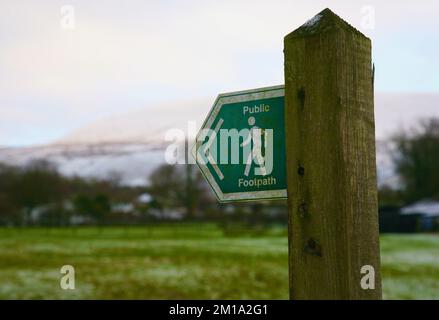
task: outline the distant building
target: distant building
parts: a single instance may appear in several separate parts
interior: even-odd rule
[[[147,204],[151,203],[152,199],[153,200],[151,195],[148,193],[144,193],[139,196],[138,195],[137,202],[143,204]]]
[[[401,215],[401,208],[396,206],[383,206],[379,208],[379,227],[380,233],[412,233],[420,231],[418,226],[419,222],[419,216],[415,215]]]
[[[401,208],[396,206],[382,206],[379,210],[379,221],[380,233],[404,233],[427,232],[439,231],[439,201],[423,200]]]
[[[439,202],[431,200],[424,200],[415,203],[411,205],[401,208],[401,216],[413,216],[418,217],[419,221],[419,227],[420,231],[439,231]]]
[[[131,203],[118,203],[111,206],[111,210],[112,212],[125,213],[130,213],[134,212],[134,205]]]

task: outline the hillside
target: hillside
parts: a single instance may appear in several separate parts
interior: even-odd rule
[[[0,161],[16,165],[24,165],[32,159],[45,159],[55,163],[62,174],[101,178],[116,174],[120,175],[123,183],[131,185],[145,184],[150,173],[158,166],[165,163],[164,152],[169,142],[165,138],[169,129],[181,129],[187,136],[188,130],[188,121],[193,122],[194,128],[198,129],[210,109],[212,101],[200,101],[168,104],[148,107],[137,111],[119,114],[96,121],[76,130],[64,137],[47,145],[21,148],[0,148]],[[387,93],[376,95],[375,111],[376,125],[378,173],[379,183],[398,184],[394,175],[386,141],[394,131],[414,125],[419,118],[428,117],[439,117],[439,110],[436,106],[439,99],[439,94],[405,94]]]

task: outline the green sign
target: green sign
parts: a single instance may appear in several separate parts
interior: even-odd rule
[[[219,95],[197,136],[193,154],[201,171],[214,191],[220,202],[226,202],[244,200],[279,199],[287,197],[286,186],[284,110],[284,86],[271,87],[223,94]]]

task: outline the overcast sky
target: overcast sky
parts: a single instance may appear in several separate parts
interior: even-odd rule
[[[41,144],[53,141],[84,125],[106,116],[171,101],[185,101],[203,98],[214,99],[217,93],[279,84],[283,83],[283,61],[282,44],[284,36],[326,7],[330,8],[372,39],[374,60],[376,65],[376,91],[409,92],[439,92],[439,5],[434,0],[402,1],[238,1],[158,1],[138,0],[111,1],[1,0],[0,5],[0,145],[12,146]]]

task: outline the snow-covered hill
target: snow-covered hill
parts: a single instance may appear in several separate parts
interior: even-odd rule
[[[197,131],[210,109],[212,101],[200,101],[153,106],[133,112],[129,112],[102,119],[77,130],[65,137],[49,145],[20,148],[0,148],[0,161],[16,165],[24,165],[34,159],[45,159],[55,163],[62,174],[102,178],[117,174],[122,178],[122,182],[132,185],[145,184],[150,173],[161,164],[165,163],[164,151],[170,142],[165,141],[165,136],[169,129],[179,129],[187,134],[189,120]],[[428,117],[439,117],[439,110],[437,106],[439,99],[439,94],[377,94],[375,107],[377,146],[377,159],[379,184],[386,183],[393,185],[398,183],[393,172],[391,160],[385,140],[396,130],[414,125],[419,118]]]
[[[65,137],[54,143],[57,144],[88,144],[111,143],[134,143],[163,144],[166,132],[171,129],[180,129],[187,133],[188,127],[188,122],[196,122],[196,130],[198,130],[211,107],[212,101],[206,100],[199,100],[195,101],[172,103],[149,106],[145,108],[116,115],[96,121],[74,131]]]
[[[156,168],[165,162],[164,157],[164,146],[135,143],[96,143],[94,144],[67,144],[63,145],[59,144],[37,147],[0,149],[0,162],[23,166],[33,160],[40,159],[44,159],[54,163],[62,174],[69,176],[77,176],[98,178],[119,177],[122,183],[130,185],[142,185],[146,184],[150,173]]]
[[[48,145],[16,148],[0,148],[0,162],[16,165],[23,166],[33,160],[44,159],[56,164],[61,173],[70,176],[78,175],[83,177],[106,178],[110,176],[119,175],[123,184],[136,185],[146,184],[150,173],[159,166],[165,163],[165,151],[170,142],[165,140],[166,134],[170,129],[179,129],[188,136],[188,122],[194,131],[198,131],[202,121],[210,109],[210,101],[196,101],[184,103],[159,105],[102,119],[77,130],[65,137]]]

